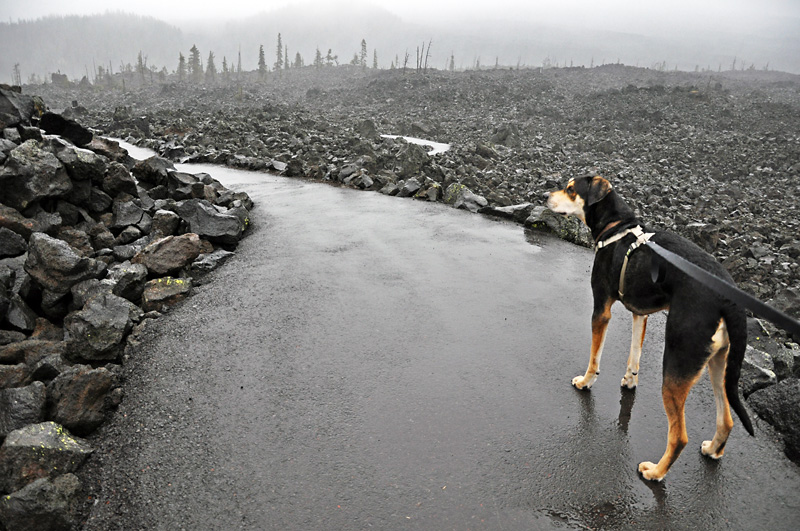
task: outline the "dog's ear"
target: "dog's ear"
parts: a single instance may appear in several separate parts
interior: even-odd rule
[[[599,176],[595,176],[591,180],[588,197],[587,204],[592,205],[604,199],[612,189],[612,186],[609,181]]]

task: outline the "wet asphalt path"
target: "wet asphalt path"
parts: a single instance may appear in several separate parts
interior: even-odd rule
[[[630,338],[630,317],[616,305],[599,379],[590,393],[572,389],[570,380],[585,370],[589,341],[591,252],[543,235],[525,233],[521,227],[442,206],[271,176],[195,166],[190,171],[207,171],[231,187],[247,191],[259,206],[252,212],[253,233],[242,241],[236,255],[184,304],[148,326],[126,361],[126,397],[115,416],[92,441],[99,448],[87,472],[103,486],[86,529],[432,529],[795,529],[800,519],[800,470],[784,457],[767,426],[756,419],[756,439],[748,436],[737,420],[724,458],[718,463],[701,457],[698,446],[714,432],[713,396],[706,376],[695,388],[686,405],[690,444],[662,484],[652,485],[637,477],[637,463],[660,458],[666,441],[666,421],[659,392],[664,315],[652,316],[642,358],[639,389],[634,393],[620,391]]]

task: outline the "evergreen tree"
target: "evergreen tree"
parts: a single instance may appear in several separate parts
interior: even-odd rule
[[[278,34],[277,46],[276,61],[274,66],[275,70],[280,73],[283,67],[284,56],[283,52],[283,48],[281,34]]]
[[[143,58],[142,52],[139,50],[137,62],[136,71],[140,76],[143,84],[145,81],[145,73],[146,65],[145,67],[146,62]]]
[[[300,68],[304,66],[303,61],[301,54],[297,51],[295,58],[295,60],[293,66],[295,68]]]
[[[228,66],[227,61],[225,56],[223,56],[222,69],[223,79],[226,83],[230,81],[230,72]]]
[[[265,59],[264,47],[261,44],[259,51],[258,70],[259,78],[263,80],[266,76],[267,69]]]
[[[202,80],[203,73],[203,69],[201,64],[200,55],[199,49],[194,44],[190,50],[189,67],[189,74],[193,82],[198,83]]]
[[[326,56],[326,66],[333,66],[335,62],[338,66],[338,55],[333,55],[331,49],[329,49]]]
[[[286,45],[284,48],[284,68],[288,70],[290,66],[289,59],[288,51],[288,47]]]
[[[373,64],[372,68],[374,69],[378,69],[378,64],[377,51],[378,50],[374,49],[373,58]]]
[[[187,70],[186,60],[182,53],[179,52],[179,62],[177,71],[179,82],[183,82],[186,78]]]
[[[319,48],[317,47],[314,61],[314,65],[316,68],[320,68],[323,64],[323,60],[321,52]]]
[[[362,39],[361,44],[361,52],[359,58],[359,63],[362,68],[366,68],[367,62],[367,45],[365,39]]]
[[[213,52],[209,52],[209,55],[206,66],[206,71],[205,75],[206,79],[206,83],[210,84],[214,84],[216,81],[216,68],[214,60],[214,56]]]

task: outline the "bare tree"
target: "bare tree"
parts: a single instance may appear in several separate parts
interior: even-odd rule
[[[426,54],[425,53],[425,58],[423,72],[427,71],[429,56],[430,58],[430,52],[432,41],[433,40],[429,40],[428,44],[428,48]]]

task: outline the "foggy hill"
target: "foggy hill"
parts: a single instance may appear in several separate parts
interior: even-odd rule
[[[85,16],[46,17],[41,19],[0,24],[0,82],[10,82],[14,65],[18,63],[23,82],[28,82],[31,75],[49,78],[49,74],[59,72],[77,80],[88,74],[89,80],[94,78],[93,70],[97,65],[119,73],[121,63],[135,64],[140,50],[150,65],[177,64],[177,53],[183,46],[184,41],[181,30],[157,19],[122,13],[108,13],[103,15]]]
[[[392,62],[401,67],[408,52],[410,68],[415,67],[417,48],[432,42],[429,67],[447,69],[451,55],[456,69],[491,68],[497,63],[503,67],[555,65],[595,65],[619,62],[635,66],[690,70],[698,69],[721,70],[749,68],[800,72],[800,46],[792,29],[800,25],[799,20],[779,20],[766,27],[754,27],[747,32],[676,34],[665,32],[657,36],[572,28],[566,20],[563,27],[518,21],[478,20],[446,24],[432,21],[426,25],[409,23],[386,10],[368,5],[349,4],[324,7],[295,5],[243,19],[200,23],[187,21],[179,28],[153,18],[118,13],[84,17],[53,17],[16,23],[0,23],[0,82],[10,82],[14,64],[19,63],[23,83],[33,74],[45,79],[53,72],[61,72],[78,81],[84,74],[93,79],[96,65],[118,72],[123,64],[135,65],[140,51],[150,67],[176,71],[179,52],[186,56],[194,43],[198,46],[203,63],[212,51],[219,70],[225,57],[229,66],[236,66],[240,50],[243,70],[256,69],[259,46],[263,45],[270,69],[276,60],[277,36],[279,32],[291,63],[299,52],[307,65],[313,62],[317,47],[325,57],[329,48],[341,64],[348,64],[361,49],[362,38],[368,47],[367,65],[371,66],[376,52],[380,68],[389,68]]]

